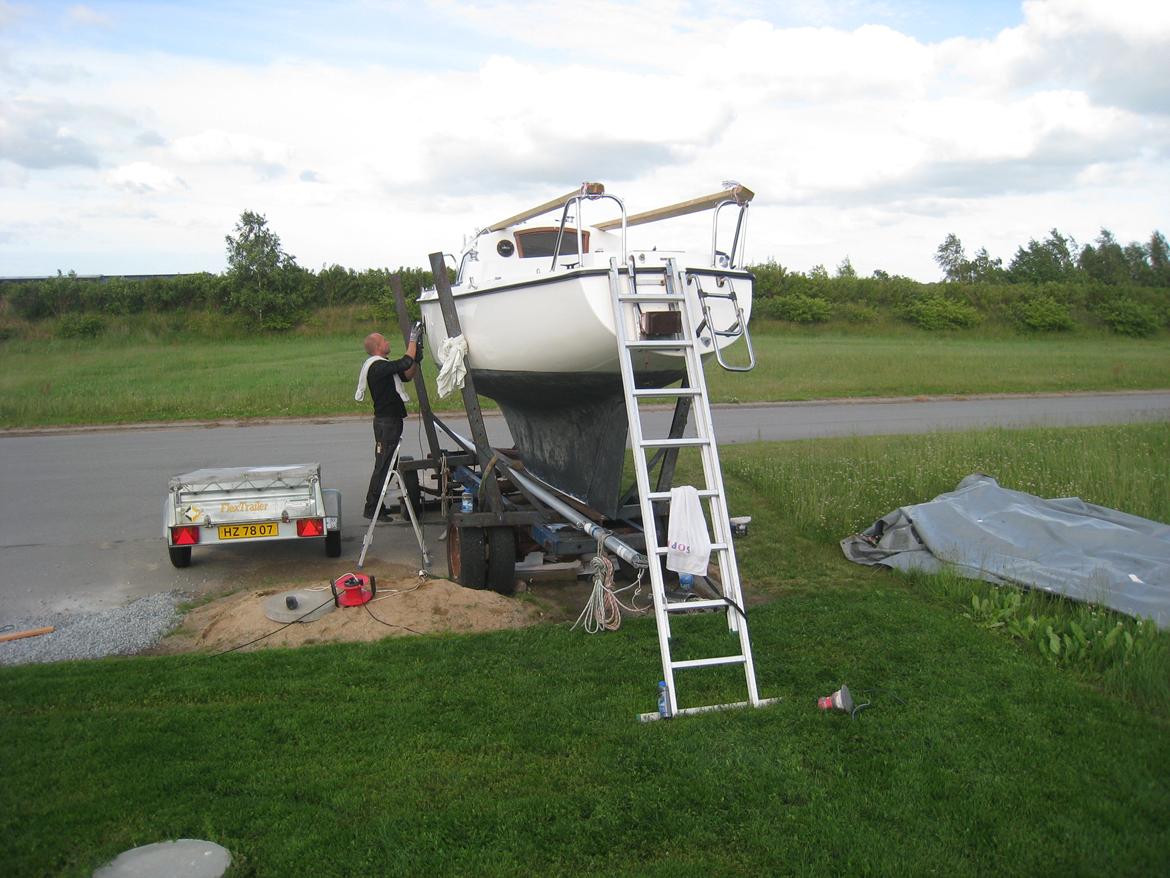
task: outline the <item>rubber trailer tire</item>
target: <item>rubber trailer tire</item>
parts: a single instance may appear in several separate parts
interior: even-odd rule
[[[325,541],[325,551],[326,557],[333,558],[340,557],[342,551],[340,530],[335,530],[326,534]]]
[[[516,553],[516,533],[513,527],[494,527],[489,530],[488,539],[488,562],[487,583],[492,590],[503,595],[510,595],[515,592],[516,580],[515,575]]]
[[[447,554],[449,578],[467,588],[481,589],[485,587],[487,571],[485,539],[484,529],[476,527],[459,527],[449,522],[447,540]]]
[[[192,553],[190,546],[168,546],[168,552],[171,564],[176,568],[186,568],[190,566]]]

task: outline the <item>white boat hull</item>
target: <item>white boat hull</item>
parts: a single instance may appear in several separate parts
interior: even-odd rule
[[[505,415],[515,443],[529,471],[608,516],[617,517],[627,426],[607,254],[587,253],[578,266],[541,274],[528,262],[525,273],[493,278],[490,283],[472,278],[452,287],[452,299],[468,349],[468,366],[477,392],[496,401]],[[699,344],[713,354],[716,344],[727,347],[738,339],[713,333],[705,319],[698,290],[726,293],[734,289],[742,316],[727,298],[707,299],[714,328],[725,331],[745,325],[750,314],[753,277],[745,271],[719,271],[706,267],[689,268],[684,254],[651,251],[635,255],[638,293],[650,294],[667,292],[668,257],[678,269],[670,283],[671,292],[683,291],[692,326],[698,327]],[[665,387],[682,379],[686,372],[680,351],[637,351],[635,358],[635,381],[642,388]],[[427,350],[441,368],[441,348],[448,335],[437,293],[430,289],[418,299],[427,330]],[[647,302],[642,311],[666,311],[667,303]],[[632,323],[625,332],[627,338],[639,338],[640,328]],[[623,290],[628,289],[629,276],[625,268],[618,273]]]
[[[468,367],[475,373],[597,374],[620,375],[608,268],[599,265],[564,271],[523,281],[509,281],[505,278],[495,285],[472,289],[466,284],[451,288],[462,331],[468,343]],[[435,292],[427,291],[419,300],[427,332],[428,350],[440,365],[439,352],[448,335]],[[645,352],[638,355],[637,372],[677,374],[681,367],[679,352]],[[745,272],[723,272],[730,277],[746,322],[751,314],[752,276]],[[685,287],[692,325],[699,326],[704,320],[694,284],[685,285],[686,268],[675,279],[674,290]],[[726,328],[736,324],[735,309],[726,299],[709,300],[715,327]],[[657,278],[660,290],[664,266],[639,269],[639,286],[644,292],[647,280]],[[708,326],[700,335],[710,351],[731,344],[735,339],[713,336]],[[647,304],[643,310],[665,310],[664,304]],[[638,338],[638,327],[627,327],[627,337]],[[714,287],[714,280],[707,281],[704,288]],[[629,283],[623,272],[620,282]]]

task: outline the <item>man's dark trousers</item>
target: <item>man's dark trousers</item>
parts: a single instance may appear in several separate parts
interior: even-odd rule
[[[378,502],[393,456],[403,432],[403,419],[396,417],[374,418],[373,425],[375,440],[375,465],[370,481],[365,502],[364,517],[371,518],[380,513]]]

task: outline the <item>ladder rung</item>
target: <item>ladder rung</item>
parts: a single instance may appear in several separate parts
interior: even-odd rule
[[[711,551],[725,551],[728,547],[726,543],[717,543],[713,542],[711,545]],[[655,550],[655,554],[664,555],[666,554],[671,550],[667,547],[657,547]]]
[[[702,392],[695,388],[653,388],[651,389],[642,389],[634,390],[632,395],[636,397],[644,397],[685,396],[696,397],[700,396]]]
[[[677,439],[653,439],[640,441],[638,445],[643,448],[699,447],[713,444],[710,440],[697,437],[688,437]]]
[[[677,349],[681,350],[695,346],[695,341],[686,339],[672,340],[640,340],[627,342],[625,346],[629,349]]]
[[[744,655],[740,655],[715,657],[703,659],[672,661],[670,666],[674,669],[694,668],[744,663],[745,659]]]
[[[780,698],[761,698],[754,705],[749,701],[694,707],[678,708],[673,716],[692,715],[724,710],[739,709],[751,707],[765,707],[779,702]],[[650,722],[659,720],[664,718],[657,712],[657,711],[639,714],[638,718],[642,722]]]
[[[621,294],[617,297],[619,302],[632,302],[645,304],[652,303],[659,303],[680,302],[684,301],[684,297],[680,294],[658,293],[639,293],[637,294]]]
[[[721,599],[699,599],[695,600],[674,602],[667,602],[665,606],[669,612],[684,612],[688,610],[698,610],[715,608],[725,610],[729,608],[727,602]]]
[[[671,499],[671,492],[649,492],[646,497],[652,501],[664,501]],[[718,496],[719,492],[714,489],[702,489],[697,491],[698,496],[702,499],[707,498],[712,498]]]

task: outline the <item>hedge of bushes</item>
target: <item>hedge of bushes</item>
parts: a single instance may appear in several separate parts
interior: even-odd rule
[[[375,269],[359,272],[336,265],[314,272],[292,265],[278,273],[262,298],[256,291],[234,283],[231,275],[203,273],[163,277],[131,278],[119,277],[81,278],[72,273],[46,279],[10,283],[0,286],[0,310],[28,321],[57,320],[56,334],[62,337],[91,337],[101,333],[105,317],[153,313],[211,311],[235,314],[259,329],[284,330],[304,320],[312,311],[325,307],[369,303],[387,316],[394,314],[388,279],[393,272],[388,269]],[[414,303],[422,288],[433,285],[431,272],[413,268],[399,268],[404,291],[413,312],[418,313]]]
[[[1102,326],[1120,334],[1137,337],[1153,335],[1170,325],[1170,289],[1132,284],[1106,284],[1097,282],[997,283],[942,282],[925,284],[902,276],[829,276],[822,270],[807,273],[789,272],[773,261],[750,267],[756,276],[753,318],[809,325],[837,321],[862,325],[891,317],[931,331],[971,328],[987,321],[1035,333],[1068,331],[1079,325]],[[395,318],[388,282],[390,269],[375,269],[359,272],[336,265],[314,272],[292,265],[278,278],[279,284],[259,298],[254,291],[236,288],[232,276],[206,273],[140,279],[116,277],[94,279],[65,276],[0,285],[0,341],[17,333],[2,318],[6,313],[27,321],[55,320],[53,333],[62,337],[91,337],[102,332],[110,318],[122,315],[213,312],[225,314],[254,329],[278,330],[297,325],[318,309],[359,304],[370,305],[380,318]],[[416,299],[421,289],[434,284],[430,272],[415,268],[398,268],[411,312],[417,317]]]
[[[1129,283],[1111,284],[1088,280],[1031,284],[1006,282],[986,283],[952,282],[924,283],[879,272],[874,277],[830,276],[822,269],[808,273],[790,272],[772,261],[750,267],[756,277],[753,317],[807,324],[838,320],[861,324],[888,315],[928,330],[948,330],[974,327],[986,321],[1012,326],[1024,332],[1058,332],[1073,329],[1076,325],[1103,326],[1121,334],[1139,337],[1151,335],[1170,325],[1170,288]]]

